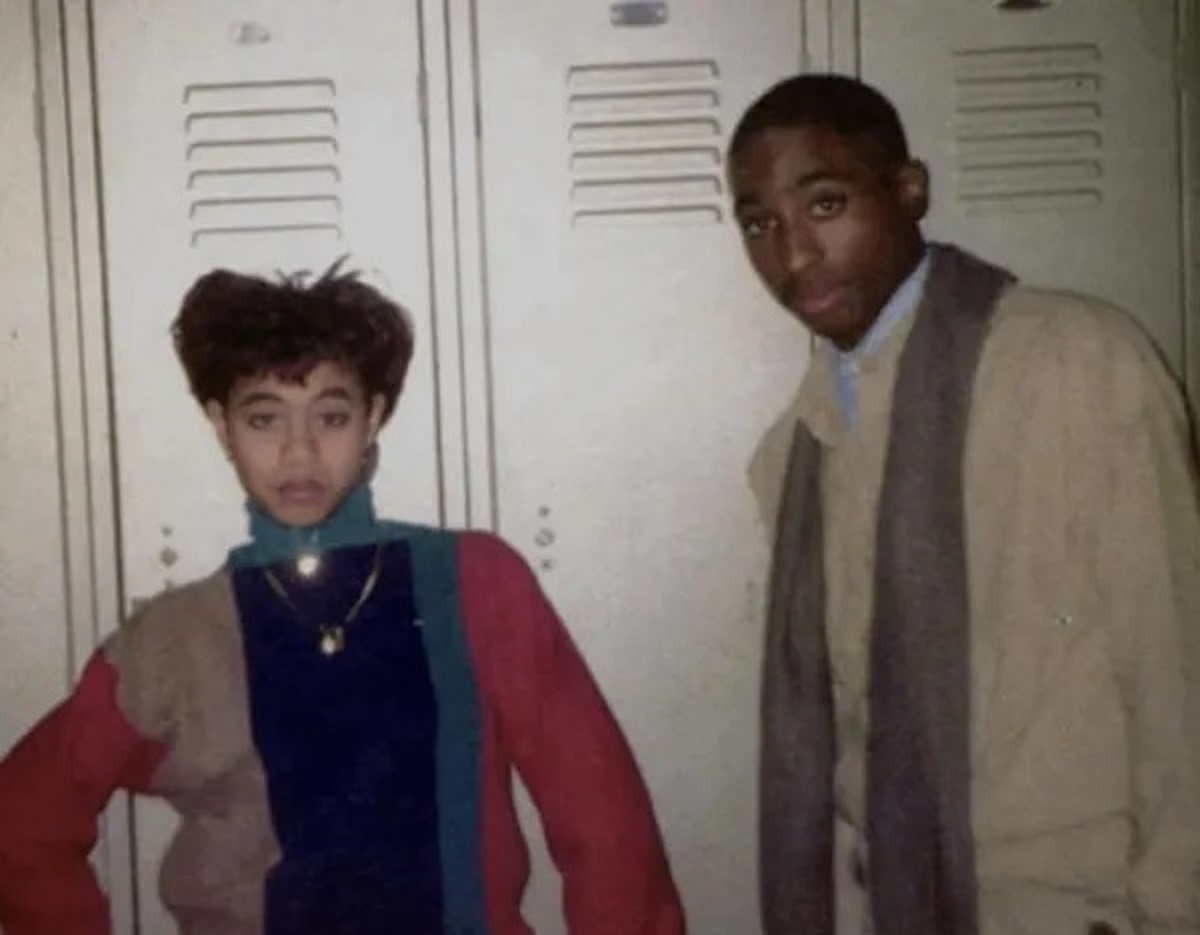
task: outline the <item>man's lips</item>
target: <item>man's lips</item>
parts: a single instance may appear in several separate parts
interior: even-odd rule
[[[799,297],[799,309],[806,318],[820,318],[836,310],[843,304],[846,290],[838,285],[817,290],[808,289],[801,291]]]
[[[844,284],[834,283],[803,283],[793,279],[784,283],[780,291],[780,297],[787,307],[806,319],[814,319],[821,318],[835,311],[844,304],[848,290]]]

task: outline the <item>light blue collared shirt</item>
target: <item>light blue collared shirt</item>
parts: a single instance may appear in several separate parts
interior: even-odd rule
[[[872,354],[905,318],[914,311],[923,292],[931,263],[931,255],[927,246],[920,262],[893,293],[868,331],[856,347],[848,351],[841,351],[832,343],[829,348],[835,357],[834,371],[838,404],[847,426],[854,427],[858,420],[858,392],[857,388],[859,360]]]

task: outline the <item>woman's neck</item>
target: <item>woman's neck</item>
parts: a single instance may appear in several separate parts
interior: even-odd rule
[[[327,550],[376,542],[379,534],[370,488],[364,483],[355,487],[331,514],[319,524],[308,527],[293,527],[278,522],[254,503],[248,503],[250,541],[233,549],[227,557],[230,567],[260,566],[287,560],[302,552],[320,553]]]

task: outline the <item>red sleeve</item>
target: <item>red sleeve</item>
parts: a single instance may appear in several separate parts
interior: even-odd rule
[[[87,859],[97,837],[97,817],[116,788],[145,789],[162,755],[162,746],[139,735],[121,712],[116,701],[117,671],[99,652],[89,662],[73,694],[32,729],[0,762],[0,922],[6,935],[107,935],[110,929],[107,905]]]
[[[565,918],[571,935],[678,935],[684,931],[683,914],[647,791],[629,746],[585,664],[526,564],[512,549],[494,536],[473,533],[463,536],[461,577],[463,612],[474,643],[481,646],[483,690],[498,716],[503,745],[524,781],[539,812],[551,856],[563,877]]]

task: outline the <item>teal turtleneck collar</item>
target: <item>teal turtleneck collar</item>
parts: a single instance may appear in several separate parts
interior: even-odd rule
[[[250,541],[230,550],[227,561],[230,568],[239,568],[267,565],[290,559],[303,550],[316,552],[377,542],[384,532],[376,518],[370,488],[365,482],[353,489],[332,514],[319,524],[311,527],[289,527],[278,522],[252,502],[248,503]]]

